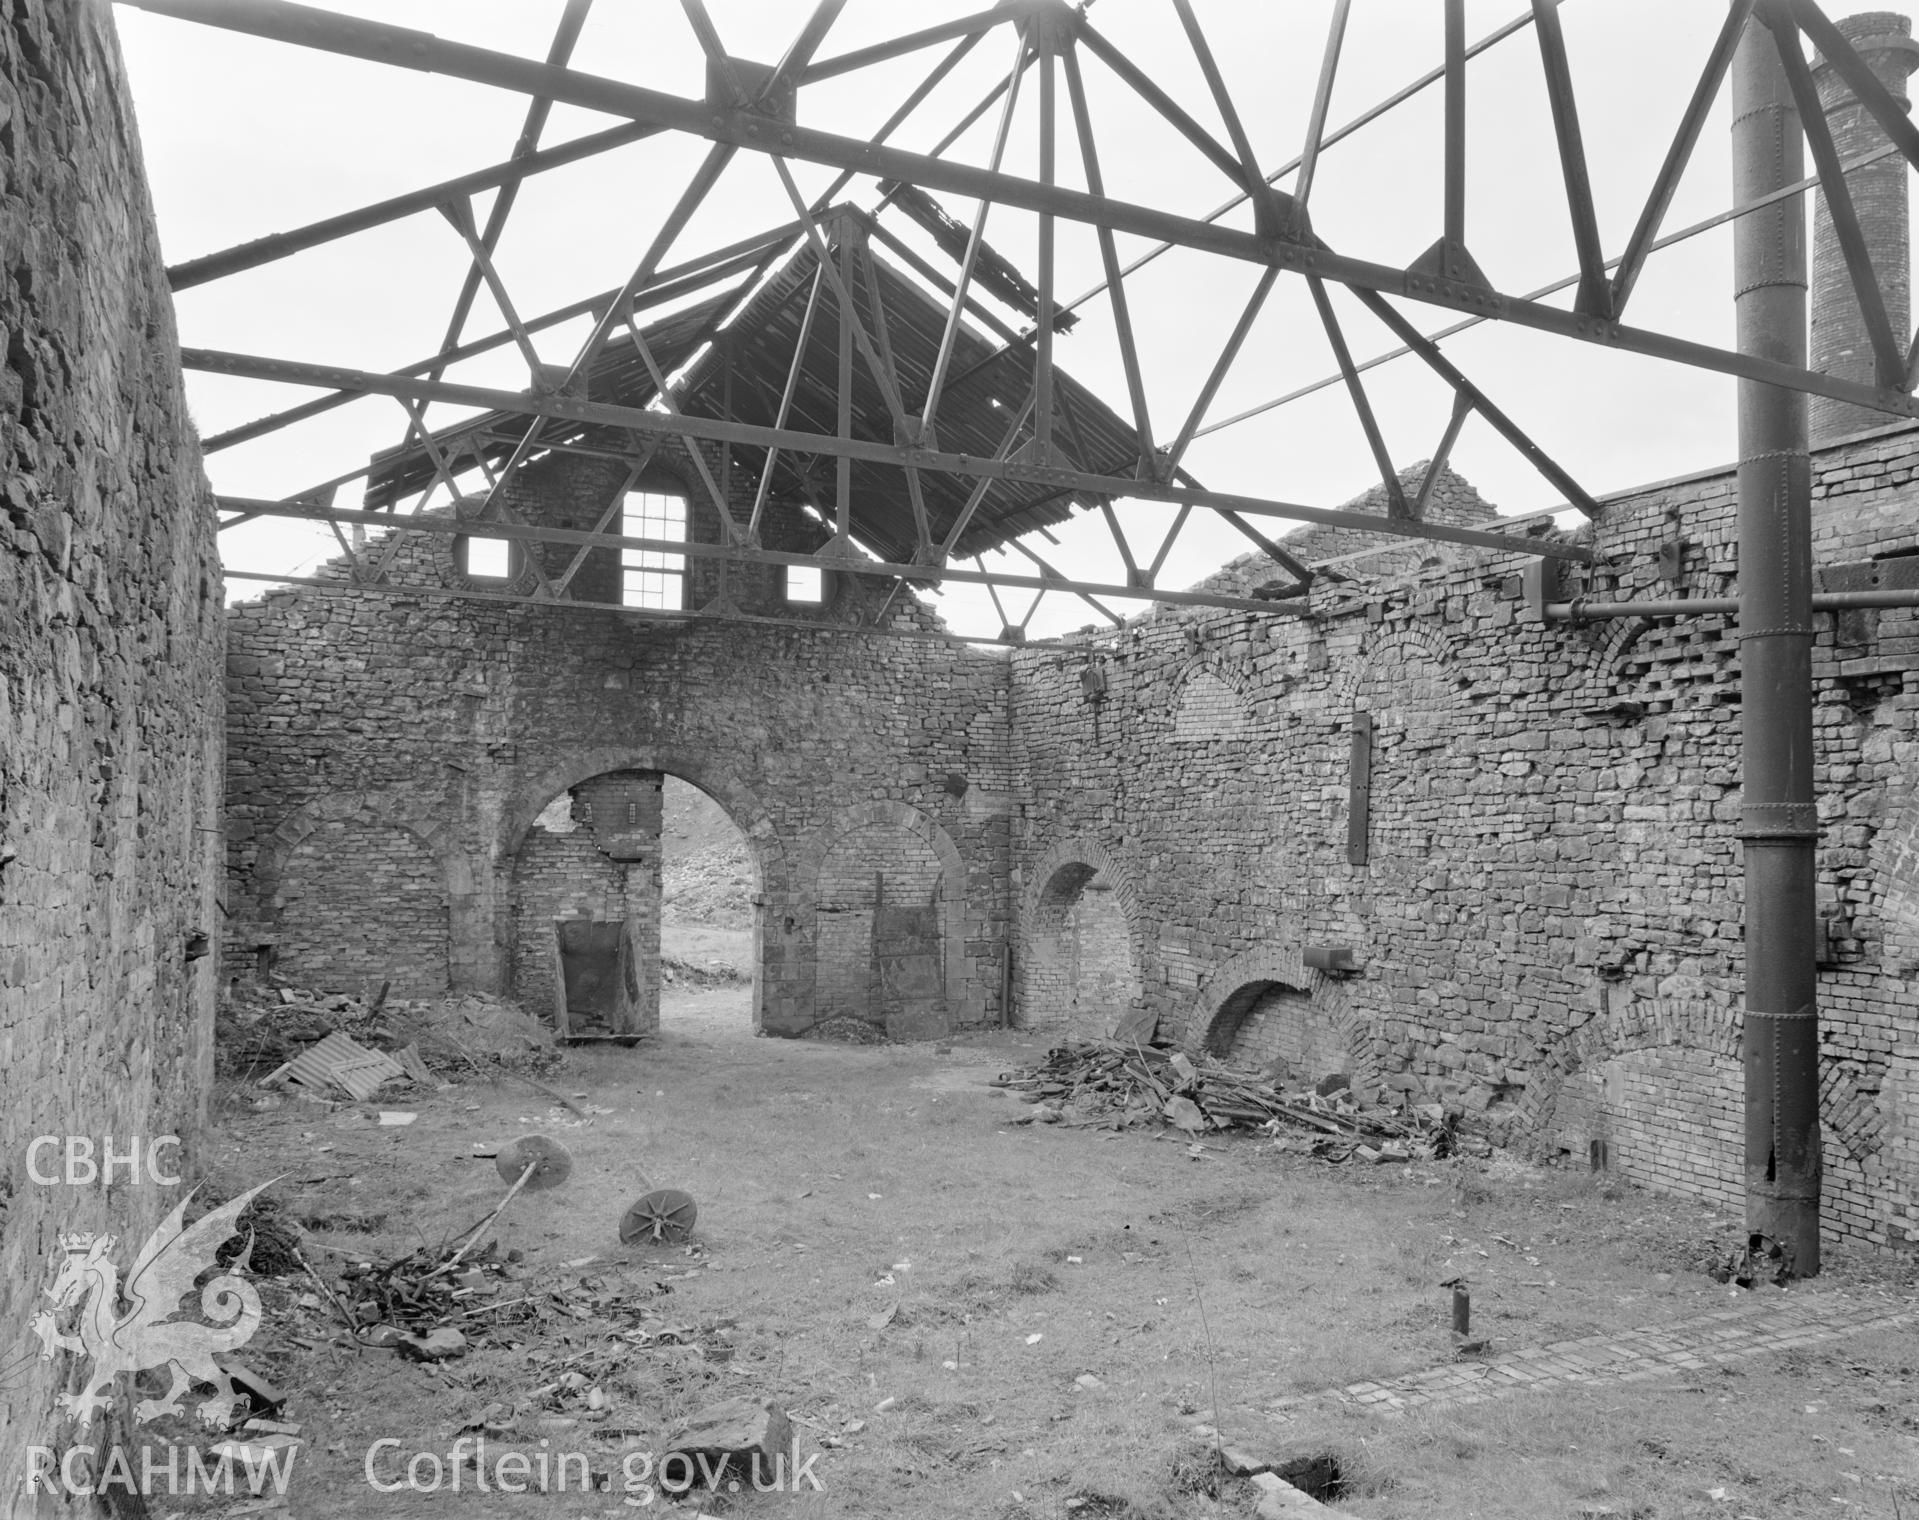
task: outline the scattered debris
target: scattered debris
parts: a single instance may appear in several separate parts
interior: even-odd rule
[[[1741,1288],[1752,1289],[1761,1281],[1784,1287],[1795,1277],[1790,1249],[1786,1244],[1762,1233],[1754,1232],[1749,1235],[1745,1245],[1708,1267],[1709,1274],[1719,1283],[1731,1283]]]
[[[394,1343],[402,1358],[424,1362],[437,1362],[465,1356],[468,1349],[467,1338],[457,1329],[442,1326],[423,1336],[403,1335]]]
[[[740,1397],[705,1407],[667,1433],[663,1449],[690,1457],[698,1475],[716,1487],[729,1469],[734,1479],[742,1482],[753,1477],[756,1466],[762,1475],[772,1475],[777,1460],[787,1453],[793,1442],[792,1425],[784,1411],[773,1402]]]
[[[1440,1105],[1360,1108],[1349,1082],[1330,1086],[1330,1097],[1311,1088],[1288,1094],[1258,1073],[1236,1069],[1203,1057],[1198,1063],[1181,1053],[1113,1040],[1068,1041],[1052,1049],[1042,1063],[1000,1075],[995,1085],[1022,1091],[1035,1109],[1013,1121],[1120,1129],[1136,1124],[1166,1122],[1194,1136],[1208,1130],[1263,1128],[1282,1148],[1333,1161],[1402,1162],[1445,1156],[1454,1149],[1454,1134]]]
[[[259,1082],[263,1087],[289,1081],[322,1093],[333,1088],[358,1101],[369,1101],[389,1083],[408,1079],[406,1070],[383,1052],[366,1048],[337,1030],[318,1041]]]

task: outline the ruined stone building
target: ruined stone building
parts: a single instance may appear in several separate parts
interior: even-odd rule
[[[346,564],[228,610],[117,50],[104,7],[14,2],[0,36],[0,1135],[11,1159],[38,1133],[193,1133],[203,1113],[218,985],[266,968],[309,986],[507,993],[570,1034],[645,1033],[658,1025],[662,777],[680,776],[716,800],[746,837],[756,877],[755,1029],[771,1037],[927,1037],[992,1026],[1103,1035],[1125,1019],[1187,1049],[1312,1075],[1338,1069],[1377,1096],[1448,1102],[1509,1142],[1606,1165],[1634,1182],[1734,1205],[1741,1195],[1738,646],[1729,616],[1544,623],[1529,611],[1521,554],[1308,529],[1285,546],[1321,571],[1308,597],[1258,612],[1172,605],[1048,647],[974,648],[945,635],[927,602],[849,556],[819,579],[699,555],[724,537],[720,506],[757,520],[767,546],[811,552],[832,535],[797,471],[760,494],[759,450],[632,440],[587,423],[558,436],[507,487],[516,520],[549,532],[488,561],[454,515],[395,544],[377,596],[352,587]],[[1893,608],[1822,616],[1817,653],[1825,1226],[1832,1238],[1911,1248],[1919,1226],[1919,617]],[[1566,595],[1724,597],[1737,587],[1733,472],[1706,440],[1698,473],[1610,496],[1578,534],[1599,560]],[[1828,590],[1919,586],[1919,429],[1838,414],[1816,450],[1815,545]],[[53,1227],[147,1228],[154,1198],[88,1193],[82,1222],[0,1170],[0,1325],[24,1323]],[[1087,503],[1038,489],[981,513],[961,552],[995,546]],[[854,508],[861,537],[903,560],[916,550],[909,504],[861,475]],[[738,325],[735,358],[786,351],[796,313],[776,285]],[[1124,422],[1065,380],[1087,454],[1138,451]],[[686,554],[645,557],[567,540],[616,519],[686,542]],[[587,397],[646,396],[650,367],[630,342],[610,344]],[[31,1371],[0,1417],[0,1463],[29,1439],[50,1392]],[[1430,520],[1470,527],[1496,514],[1448,470],[1424,503]],[[375,468],[370,505],[418,490],[434,466],[416,450]],[[1004,404],[983,382],[953,410],[990,451]],[[1271,566],[1258,554],[1223,569],[1212,585],[1250,595]],[[583,604],[530,606],[504,594],[564,577]],[[647,330],[662,370],[687,358],[671,316]],[[1903,165],[1894,197],[1876,235],[1904,239]],[[1842,288],[1824,291],[1814,333],[1844,322]],[[477,447],[510,451],[514,417],[498,417]],[[891,637],[853,624],[883,608]],[[622,605],[689,615],[637,620]]]

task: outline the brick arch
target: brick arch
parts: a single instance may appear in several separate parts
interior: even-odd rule
[[[328,824],[358,824],[396,828],[413,837],[438,868],[445,900],[446,984],[452,986],[467,985],[474,977],[474,968],[464,946],[479,915],[480,892],[471,860],[455,839],[445,802],[385,793],[341,791],[322,796],[294,810],[265,838],[252,874],[252,898],[256,922],[280,934],[282,915],[276,904],[287,865],[300,845]]]
[[[965,950],[967,877],[963,858],[947,832],[930,816],[902,802],[877,800],[849,807],[822,824],[796,853],[795,878],[801,890],[796,900],[806,945],[816,945],[818,888],[821,872],[830,851],[847,835],[867,826],[895,826],[912,834],[930,847],[939,860],[945,886],[940,920],[944,967],[944,993],[949,1013],[957,1020],[966,1007],[967,967]]]
[[[1548,1053],[1535,1072],[1515,1112],[1522,1129],[1536,1133],[1550,1126],[1564,1082],[1585,1070],[1638,1051],[1663,1048],[1699,1050],[1737,1064],[1741,1059],[1741,1019],[1737,1011],[1694,1000],[1621,999],[1603,1015],[1566,1034]],[[1829,1058],[1821,1060],[1820,1103],[1822,1126],[1852,1159],[1863,1165],[1882,1150],[1886,1117],[1874,1092],[1860,1088],[1856,1074]]]
[[[1217,965],[1202,981],[1187,1012],[1177,1040],[1190,1055],[1205,1051],[1221,1018],[1243,1011],[1233,1005],[1246,988],[1274,983],[1292,987],[1310,995],[1316,1010],[1331,1022],[1347,1052],[1355,1085],[1378,1089],[1379,1072],[1368,1020],[1352,1003],[1346,981],[1304,966],[1302,946],[1290,938],[1275,938],[1240,953]]]
[[[1411,622],[1399,625],[1370,642],[1349,665],[1335,689],[1335,710],[1348,710],[1402,672],[1409,652],[1434,663],[1449,679],[1456,679],[1460,668],[1452,641],[1431,627]]]
[[[1247,690],[1243,672],[1215,653],[1193,660],[1168,687],[1168,714],[1174,742],[1231,742],[1252,739],[1258,731],[1257,707]]]
[[[618,771],[649,771],[666,773],[688,782],[717,801],[746,839],[763,897],[785,897],[791,882],[787,855],[769,813],[756,794],[729,767],[715,762],[708,754],[665,746],[646,747],[603,746],[570,754],[520,786],[502,816],[499,838],[499,859],[512,860],[536,819],[559,795],[597,776]]]
[[[1624,618],[1610,621],[1603,629],[1601,636],[1589,642],[1590,657],[1579,685],[1572,689],[1570,707],[1576,711],[1602,707],[1619,694],[1615,690],[1622,661],[1643,636],[1655,625],[1648,618]]]
[[[348,822],[374,823],[397,827],[412,834],[440,865],[450,904],[471,900],[475,894],[475,874],[470,860],[454,839],[444,804],[381,793],[340,792],[321,797],[295,810],[266,837],[253,872],[254,899],[264,918],[276,892],[287,861],[296,847],[327,823]]]
[[[1739,1059],[1740,1023],[1714,1004],[1688,1000],[1643,1000],[1610,998],[1607,1012],[1568,1032],[1549,1050],[1533,1072],[1514,1113],[1522,1127],[1533,1131],[1549,1123],[1564,1081],[1587,1068],[1635,1051],[1669,1046],[1699,1049],[1735,1060]]]
[[[1028,977],[1036,958],[1038,944],[1049,931],[1048,916],[1056,906],[1063,919],[1066,903],[1057,879],[1077,867],[1084,874],[1069,884],[1075,893],[1096,876],[1105,876],[1127,925],[1128,948],[1139,996],[1143,998],[1147,952],[1138,888],[1129,866],[1122,858],[1092,838],[1074,837],[1055,842],[1040,858],[1031,871],[1023,896],[1018,923],[1020,954],[1017,960],[1021,982],[1020,1006],[1028,1007]]]

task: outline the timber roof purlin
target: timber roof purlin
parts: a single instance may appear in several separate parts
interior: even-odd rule
[[[646,348],[685,413],[775,427],[820,261],[805,240],[749,293],[739,284],[642,327]],[[870,244],[871,217],[844,205],[820,218],[834,253],[849,243],[855,311],[877,353],[891,358],[904,411],[915,416],[925,396],[948,316],[948,297],[931,292]],[[936,441],[942,450],[990,458],[998,453],[1015,416],[1027,403],[1032,374],[1030,349],[995,340],[962,319],[939,412]],[[1142,453],[1136,432],[1086,387],[1059,370],[1054,382],[1061,422],[1053,446],[1066,468],[1104,475],[1133,475]],[[957,558],[981,554],[1108,498],[1038,482],[994,480],[953,547]],[[850,523],[854,539],[895,563],[913,561],[919,541],[908,491],[899,468],[855,459],[851,467]],[[837,430],[840,306],[833,281],[822,281],[785,426],[830,436]],[[628,331],[614,331],[595,360],[587,380],[586,397],[638,409],[659,399],[652,374]],[[826,517],[832,516],[832,460],[780,452],[770,492],[775,500],[810,502]],[[501,410],[438,431],[435,442],[444,448],[465,440],[492,465],[505,460],[534,417]],[[432,483],[432,459],[418,444],[384,456],[370,475],[367,504],[384,507]],[[856,353],[851,373],[851,435],[888,444],[897,441],[886,395],[868,363]],[[920,472],[930,536],[942,544],[965,509],[976,482],[929,469]],[[606,431],[596,423],[547,424],[541,446],[590,440]],[[735,445],[732,468],[756,483],[767,459],[763,449]],[[885,342],[872,305],[876,288],[883,311]],[[969,300],[982,322],[994,319]]]

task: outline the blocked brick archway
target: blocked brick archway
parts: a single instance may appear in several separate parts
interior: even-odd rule
[[[859,969],[843,964],[870,935],[870,929],[835,934],[841,918],[876,911],[876,905],[858,893],[854,877],[899,873],[929,889],[899,903],[932,907],[938,928],[938,984],[947,1020],[957,1023],[974,1021],[979,1014],[967,952],[967,874],[962,856],[946,831],[931,817],[903,803],[880,799],[851,807],[833,817],[808,840],[797,863],[793,943],[799,962],[803,1015],[793,1034],[842,1015],[878,1022],[877,990],[861,991]]]
[[[1022,906],[1017,971],[1017,1023],[1023,1028],[1058,1029],[1080,1037],[1106,1036],[1144,995],[1138,894],[1130,872],[1115,855],[1093,839],[1075,838],[1055,843],[1032,869]]]
[[[487,968],[473,929],[479,895],[471,862],[454,838],[442,807],[427,800],[374,793],[340,792],[313,801],[291,812],[267,837],[253,874],[253,915],[260,933],[249,938],[288,952],[286,967],[295,977],[354,986],[391,977],[404,993],[417,995],[484,983]],[[361,929],[328,916],[328,934],[338,943],[337,954],[306,943],[298,928],[300,905],[285,900],[290,881],[362,905],[366,919]],[[383,955],[379,942],[402,924],[407,944],[404,956]],[[412,851],[430,871],[430,885],[405,868]]]

